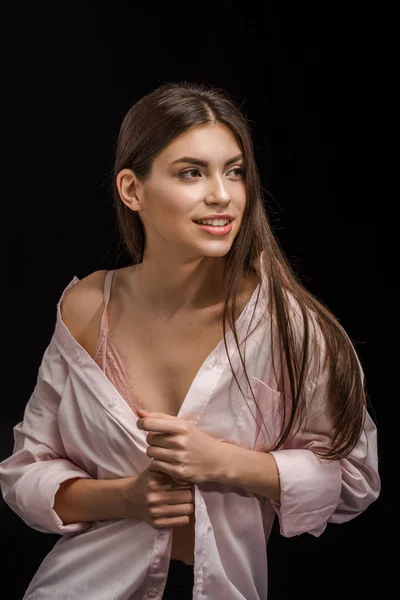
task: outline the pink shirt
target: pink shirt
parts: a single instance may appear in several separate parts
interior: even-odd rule
[[[41,362],[36,385],[26,407],[23,421],[14,427],[15,444],[12,455],[0,463],[0,482],[4,500],[30,526],[40,531],[60,534],[61,538],[42,562],[26,592],[23,600],[136,600],[161,599],[167,578],[173,529],[158,530],[138,519],[121,519],[64,525],[53,509],[54,497],[62,481],[77,477],[107,479],[139,475],[151,462],[146,453],[146,431],[136,428],[137,416],[102,369],[73,337],[61,319],[60,305],[66,291],[80,280],[74,276],[57,303],[55,330]],[[289,537],[305,533],[320,536],[328,524],[348,521],[364,511],[380,494],[380,481],[378,473],[376,427],[366,412],[365,429],[357,447],[343,461],[320,460],[313,451],[327,446],[331,437],[331,423],[323,404],[326,399],[326,381],[323,375],[313,382],[315,413],[305,429],[283,448],[273,452],[279,471],[281,492],[279,503],[237,487],[210,482],[195,485],[195,511],[194,600],[265,600],[267,596],[267,542],[276,515],[282,536]],[[267,282],[264,274],[257,308],[252,318],[258,287],[236,322],[240,344],[246,343],[246,365],[253,390],[268,429],[267,435],[252,415],[234,380],[222,340],[208,356],[197,373],[178,414],[218,439],[258,451],[266,451],[277,435],[281,421],[282,394],[276,389],[269,354],[271,344],[268,321],[261,317],[267,308]],[[256,416],[256,406],[246,384],[233,335],[230,330],[226,337],[230,357],[252,413]]]

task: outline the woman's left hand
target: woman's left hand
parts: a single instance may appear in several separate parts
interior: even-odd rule
[[[138,408],[139,419],[137,423],[137,427],[149,432],[146,438],[148,446],[146,453],[152,460],[151,470],[167,474],[179,483],[190,482],[197,484],[208,481],[213,481],[220,456],[222,443],[194,425],[183,419],[160,412],[149,412]]]

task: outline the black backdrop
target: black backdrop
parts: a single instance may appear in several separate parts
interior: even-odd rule
[[[383,598],[391,576],[390,561],[385,542],[391,528],[389,458],[395,451],[390,406],[393,398],[380,370],[386,347],[380,333],[390,320],[379,306],[380,294],[390,289],[378,260],[379,198],[371,198],[373,135],[378,119],[375,102],[379,67],[376,61],[377,41],[372,34],[375,15],[330,4],[330,8],[245,3],[138,5],[115,0],[108,4],[83,0],[79,3],[28,3],[15,5],[4,30],[7,36],[7,123],[11,150],[9,174],[12,220],[3,224],[3,237],[6,241],[5,277],[8,303],[3,323],[8,329],[0,444],[0,461],[12,451],[12,427],[22,418],[24,406],[33,388],[41,358],[54,329],[56,305],[62,290],[75,274],[80,279],[95,270],[117,267],[117,238],[108,182],[112,148],[123,115],[136,100],[164,81],[188,79],[207,82],[226,89],[239,100],[252,125],[256,154],[273,229],[297,272],[309,289],[333,310],[355,344],[365,371],[370,399],[378,425],[382,489],[380,499],[347,525],[330,525],[320,538],[304,535],[289,539],[281,537],[276,522],[269,545],[270,599],[374,598],[378,587]],[[9,588],[6,600],[19,600],[40,563],[58,538],[29,529],[1,500],[1,585]]]

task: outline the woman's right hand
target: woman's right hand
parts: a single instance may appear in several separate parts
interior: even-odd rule
[[[124,493],[124,497],[127,508],[126,517],[134,517],[139,518],[155,528],[159,529],[183,526],[188,524],[190,520],[190,515],[194,513],[194,488],[193,483],[179,484],[167,474],[153,471],[148,466],[139,477],[133,479],[127,486]]]

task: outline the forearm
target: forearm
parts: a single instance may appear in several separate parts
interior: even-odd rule
[[[218,461],[213,479],[220,483],[234,485],[245,489],[255,494],[279,501],[280,497],[280,491],[279,474],[274,457],[268,453],[258,452],[245,448],[224,442],[220,442],[220,450],[218,453]]]
[[[123,518],[126,516],[126,504],[124,496],[127,485],[132,485],[136,477],[107,480],[85,479],[80,478],[67,480],[61,484],[59,489],[56,494],[53,508],[65,525],[70,523]]]

